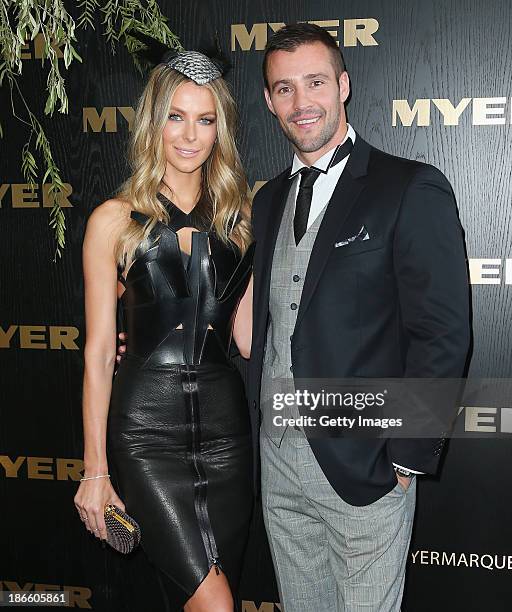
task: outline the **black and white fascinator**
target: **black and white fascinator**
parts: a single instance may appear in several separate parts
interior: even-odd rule
[[[157,40],[138,32],[130,34],[143,43],[144,47],[136,51],[139,60],[151,69],[160,64],[164,64],[188,77],[200,86],[226,75],[231,66],[229,61],[222,55],[217,38],[215,48],[198,50],[182,50],[170,48]]]

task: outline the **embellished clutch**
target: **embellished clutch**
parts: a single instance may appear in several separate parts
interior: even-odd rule
[[[129,515],[114,504],[109,504],[105,506],[104,513],[107,535],[107,543],[113,548],[119,552],[125,554],[129,553],[135,549],[140,542],[141,534],[140,528],[137,522]]]

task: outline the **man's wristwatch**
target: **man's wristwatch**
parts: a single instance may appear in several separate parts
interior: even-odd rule
[[[404,468],[399,467],[394,465],[394,469],[396,473],[397,474],[404,477],[412,478],[414,475],[414,473]]]

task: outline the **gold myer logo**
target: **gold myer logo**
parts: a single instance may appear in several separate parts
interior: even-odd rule
[[[499,408],[487,406],[462,406],[458,412],[458,416],[464,411],[464,430],[467,432],[492,433],[501,433],[508,434],[512,433],[512,408]]]
[[[29,184],[8,183],[4,183],[0,185],[0,208],[8,206],[15,208],[47,208],[53,206],[53,200],[50,191],[51,185],[47,184],[30,186]],[[68,183],[64,183],[62,191],[59,191],[56,195],[57,202],[62,207],[72,207],[69,197],[73,192],[72,186]]]
[[[79,337],[79,332],[78,328],[71,326],[22,325],[17,325],[13,324],[5,328],[0,324],[0,349],[18,348],[23,349],[54,349],[79,350],[75,340]]]
[[[253,601],[246,600],[242,600],[242,612],[276,612],[282,610],[280,603],[268,602],[262,602],[258,605]]]
[[[79,586],[72,586],[31,582],[20,584],[16,580],[4,579],[0,581],[0,591],[3,591],[3,601],[8,602],[8,593],[25,594],[34,591],[38,592],[42,591],[47,592],[56,592],[63,591],[69,594],[69,603],[64,607],[75,607],[85,609],[92,609],[90,601],[92,595],[92,591],[89,587]]]
[[[131,131],[135,112],[133,107],[123,106],[119,107],[104,107],[99,110],[94,107],[83,107],[83,132],[105,132],[110,133],[117,132],[120,125],[127,126],[129,131]]]
[[[21,46],[21,60],[42,59],[44,50],[46,43],[45,37],[42,33],[38,33],[32,41],[28,41]],[[55,51],[58,59],[64,57],[60,46],[51,41],[51,46]]]
[[[252,188],[249,188],[249,198],[252,200],[261,187],[263,187],[267,181],[263,180],[256,180],[254,183]]]
[[[490,284],[495,285],[512,285],[512,259],[488,258],[469,258],[468,263],[471,284],[476,285]]]
[[[24,456],[20,456],[12,458],[7,455],[0,455],[0,477],[11,478],[43,479],[48,480],[66,480],[79,481],[82,475],[83,469],[83,460],[72,458],[36,457]]]
[[[329,33],[335,38],[338,44],[347,47],[354,47],[358,45],[367,46],[375,46],[379,44],[373,35],[380,28],[377,20],[373,18],[361,18],[359,19],[347,19],[315,20],[306,22],[328,28]],[[269,37],[275,32],[286,25],[282,22],[267,22],[263,23],[256,23],[249,27],[245,24],[231,24],[231,50],[235,52],[237,48],[243,51],[256,50],[263,50]]]
[[[507,111],[508,97],[492,97],[490,98],[463,98],[458,102],[447,99],[416,99],[412,105],[406,99],[394,99],[392,105],[392,125],[413,126],[430,126],[434,111],[445,126],[457,126],[462,113],[471,113],[472,125],[503,125],[507,123],[512,123],[512,107]]]

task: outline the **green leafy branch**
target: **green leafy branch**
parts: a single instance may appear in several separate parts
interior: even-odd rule
[[[49,226],[53,229],[56,242],[54,261],[62,255],[62,251],[65,245],[65,216],[60,204],[60,195],[64,188],[59,169],[55,163],[52,153],[50,144],[40,122],[28,106],[20,90],[18,82],[8,72],[4,75],[10,82],[12,116],[30,127],[29,140],[23,145],[21,153],[21,168],[24,178],[30,189],[35,190],[39,172],[38,164],[31,150],[32,139],[35,135],[34,150],[39,152],[43,159],[46,170],[42,179],[43,185],[49,177],[48,195],[51,205]],[[16,113],[13,94],[13,90],[17,92],[24,105],[28,120],[23,119]]]
[[[146,0],[145,5],[138,0],[108,0],[101,10],[104,14],[105,35],[111,44],[112,52],[115,53],[115,42],[121,41],[131,55],[135,65],[142,75],[143,68],[136,52],[145,46],[133,34],[139,32],[157,40],[170,47],[178,49],[182,48],[179,38],[168,28],[167,19],[162,13],[158,4],[155,0]]]
[[[156,0],[91,0],[81,0],[76,4],[80,12],[76,22],[67,11],[62,0],[0,0],[0,87],[6,82],[10,87],[12,115],[30,128],[29,138],[21,150],[21,170],[26,181],[33,190],[36,185],[39,169],[34,155],[37,151],[42,158],[45,170],[42,183],[49,179],[48,193],[51,203],[49,226],[53,229],[56,245],[54,260],[61,257],[65,244],[65,216],[60,204],[60,195],[64,186],[60,170],[54,159],[50,143],[39,120],[29,107],[18,83],[23,68],[22,53],[27,40],[33,41],[39,33],[43,38],[44,44],[41,50],[41,62],[49,64],[46,86],[47,97],[43,113],[52,117],[57,104],[59,113],[68,114],[68,99],[58,60],[62,56],[66,71],[74,60],[83,62],[74,45],[76,28],[95,28],[95,22],[101,20],[104,35],[114,55],[117,44],[121,42],[132,55],[135,66],[142,73],[142,67],[135,52],[144,45],[131,34],[139,32],[150,36],[171,47],[181,48],[178,38],[171,32]],[[14,91],[21,102],[27,118],[22,118],[16,112]],[[3,130],[0,122],[0,137],[3,137]]]

